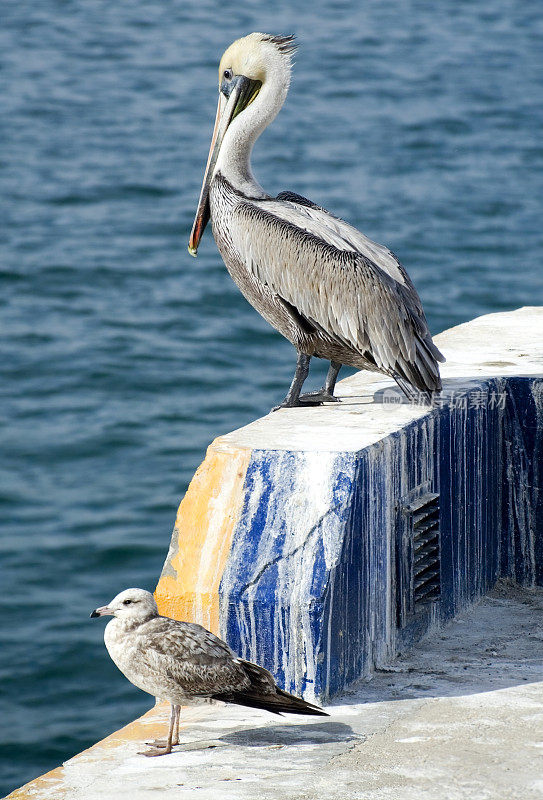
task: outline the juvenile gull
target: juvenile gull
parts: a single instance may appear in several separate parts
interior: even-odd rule
[[[156,756],[170,753],[173,746],[179,744],[179,721],[181,706],[216,700],[266,710],[272,712],[328,716],[322,709],[288,693],[279,688],[270,672],[257,665],[237,657],[227,644],[199,624],[177,621],[160,615],[152,593],[133,587],[120,593],[108,605],[92,610],[91,617],[110,615],[114,617],[105,628],[104,639],[109,654],[116,665],[129,681],[142,690],[171,704],[171,715],[168,739],[164,742],[154,742],[155,746],[142,754],[149,756]]]

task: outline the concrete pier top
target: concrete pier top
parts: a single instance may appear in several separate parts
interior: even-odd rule
[[[145,740],[164,736],[169,711],[163,705],[8,797],[14,800],[133,800],[201,798],[212,800],[278,799],[449,800],[532,800],[543,795],[542,769],[535,766],[543,748],[541,663],[542,630],[536,627],[535,612],[543,610],[543,594],[530,586],[543,585],[543,505],[539,488],[543,457],[543,307],[484,316],[440,334],[435,340],[445,356],[442,402],[434,408],[405,401],[392,381],[364,371],[338,383],[339,402],[316,408],[281,409],[212,442],[179,507],[169,549],[155,594],[161,614],[200,623],[225,639],[240,656],[269,668],[281,686],[312,701],[329,702],[330,719],[274,718],[264,712],[208,706],[184,710],[182,744],[173,755],[151,760],[137,754]],[[473,607],[502,578],[526,587],[503,588]],[[401,661],[394,660],[429,632],[433,635]]]
[[[537,800],[543,796],[543,691],[541,658],[543,590],[520,590],[503,584],[490,596],[418,647],[329,708],[330,718],[274,717],[263,712],[218,705],[183,710],[180,745],[171,756],[149,759],[137,754],[145,740],[163,735],[168,726],[168,709],[160,705],[141,718],[48,774],[9,795],[9,800],[257,800],[421,800]]]
[[[213,444],[214,449],[264,449],[268,450],[354,452],[376,442],[404,425],[429,413],[428,407],[409,403],[401,394],[393,381],[377,373],[361,371],[338,383],[336,393],[341,399],[341,404],[330,403],[316,408],[281,409],[216,439]],[[467,391],[486,377],[543,375],[543,307],[525,307],[514,311],[486,315],[450,329],[433,338],[447,360],[441,367],[445,399]]]

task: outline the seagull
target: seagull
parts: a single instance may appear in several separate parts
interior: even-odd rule
[[[284,401],[277,408],[316,404],[336,400],[334,389],[341,365],[379,372],[392,377],[410,400],[429,401],[441,388],[438,362],[445,360],[431,338],[421,302],[413,283],[394,254],[318,204],[288,190],[272,198],[255,179],[250,163],[253,144],[278,113],[287,97],[291,74],[291,59],[296,47],[294,37],[252,33],[232,43],[221,58],[219,69],[219,101],[209,154],[188,250],[194,257],[209,219],[218,249],[231,276],[247,300],[275,328],[293,344],[297,352],[296,372]],[[300,395],[313,355],[331,362],[322,391]],[[317,75],[316,87],[324,79]]]
[[[159,615],[154,596],[149,592],[136,587],[121,591],[108,605],[93,610],[89,617],[114,616],[105,629],[104,638],[107,650],[114,663],[130,682],[140,689],[162,700],[167,700],[171,706],[170,726],[167,740],[154,742],[152,748],[140,754],[148,756],[157,756],[171,753],[172,747],[179,744],[179,723],[181,706],[197,704],[214,700],[265,710],[278,714],[285,713],[328,716],[322,709],[284,691],[277,686],[271,673],[257,665],[239,658],[226,643],[199,624],[179,621]]]

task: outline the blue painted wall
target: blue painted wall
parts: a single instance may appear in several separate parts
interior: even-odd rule
[[[501,575],[525,584],[543,581],[543,499],[538,488],[543,470],[543,381],[525,377],[484,380],[463,395],[456,391],[454,401],[358,453],[313,453],[255,450],[246,475],[244,505],[221,586],[221,628],[231,646],[245,657],[269,668],[285,688],[324,700],[417,641],[433,625],[441,624],[490,590]],[[396,567],[399,514],[405,503],[427,491],[440,494],[441,570],[441,597],[399,625],[396,610]]]
[[[503,421],[504,461],[503,466],[503,486],[504,490],[502,528],[502,574],[524,585],[543,585],[543,381],[524,378],[512,378],[507,381],[506,392],[507,399]]]

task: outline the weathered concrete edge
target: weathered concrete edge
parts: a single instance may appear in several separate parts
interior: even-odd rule
[[[232,495],[211,499],[209,506],[215,510],[215,525],[231,518],[229,553],[207,547],[208,568],[212,563],[213,585],[198,582],[204,604],[221,605],[217,631],[243,656],[267,666],[288,689],[321,701],[397,651],[400,642],[391,618],[390,587],[395,523],[388,510],[421,483],[436,491],[440,472],[451,473],[449,499],[452,515],[458,504],[467,503],[475,510],[473,518],[444,520],[449,532],[459,540],[449,543],[449,566],[458,550],[466,556],[465,584],[456,587],[451,576],[447,602],[423,624],[402,632],[404,646],[408,646],[428,628],[449,618],[490,588],[500,574],[526,573],[526,550],[532,545],[520,536],[508,542],[509,555],[502,553],[501,528],[501,473],[499,448],[489,451],[489,443],[507,423],[519,439],[521,423],[515,416],[513,393],[506,389],[517,373],[527,375],[526,385],[543,372],[543,359],[536,345],[543,330],[543,309],[524,309],[517,312],[489,315],[446,332],[437,339],[450,360],[444,373],[446,389],[455,393],[447,409],[435,410],[409,405],[394,406],[392,412],[373,398],[382,396],[382,381],[362,372],[340,384],[347,399],[340,407],[284,410],[216,440],[208,451],[215,462],[217,453],[226,455],[214,484],[228,483],[227,467],[234,454],[243,455],[243,468],[236,474],[243,486],[231,504]],[[367,455],[363,478],[375,484],[367,493],[377,498],[388,492],[388,505],[375,514],[374,530],[380,530],[381,552],[368,556],[374,585],[383,582],[382,596],[364,597],[363,609],[374,609],[364,625],[375,632],[359,645],[359,654],[351,653],[350,677],[339,680],[337,666],[348,657],[340,654],[341,642],[336,642],[337,655],[330,660],[330,646],[323,647],[324,617],[332,614],[325,600],[326,574],[336,562],[348,532],[342,530],[352,505],[363,453]],[[156,593],[160,605],[163,579],[168,580],[174,601],[167,612],[182,618],[198,610],[187,587],[193,562],[188,557],[177,580],[168,560]],[[185,507],[196,488],[191,485],[180,509],[172,546],[176,553],[190,552],[193,525]],[[474,447],[491,461],[470,466],[476,481],[467,486],[454,473],[460,463],[467,469],[466,458]],[[486,527],[495,531],[492,543],[484,530],[482,546],[488,553],[469,552],[470,526],[482,531],[481,515],[487,514]],[[513,413],[500,409],[490,417],[484,407],[509,394]],[[433,453],[456,450],[459,462],[436,463]],[[460,399],[479,395],[480,402],[470,410],[451,408]],[[518,496],[511,496],[510,506],[525,515],[533,513]],[[468,574],[473,560],[485,562],[480,574]],[[220,533],[206,526],[209,541],[220,542]],[[264,587],[263,577],[273,569],[281,573]],[[508,457],[520,476],[524,465],[516,464],[514,447]],[[341,597],[354,579],[345,575],[345,589],[337,586]],[[322,657],[326,663],[326,679],[316,665]],[[209,615],[191,617],[209,625]],[[366,547],[375,549],[375,537],[370,537]],[[468,369],[461,362],[467,346]],[[291,449],[290,440],[298,434],[298,439]],[[319,532],[326,517],[326,533]],[[499,374],[488,376],[489,367]]]
[[[193,619],[219,633],[219,588],[229,554],[234,530],[243,512],[244,486],[248,467],[256,451],[282,451],[327,454],[357,453],[433,413],[425,407],[405,403],[391,406],[383,403],[383,394],[394,387],[392,382],[370,373],[361,372],[338,383],[338,392],[344,402],[313,409],[284,409],[214,440],[208,449],[206,458],[197,471],[179,508],[168,554],[156,593],[161,612],[179,619]],[[436,341],[448,359],[442,370],[445,392],[461,395],[479,388],[489,380],[516,375],[534,376],[543,374],[543,307],[526,307],[516,311],[487,315],[455,327],[437,336]]]
[[[539,354],[543,321],[543,309],[529,308],[510,313],[513,326],[521,322],[522,313],[526,315],[521,324],[523,347],[517,347],[513,361],[507,364],[488,364],[487,369],[494,368],[494,374],[513,375],[539,375],[543,373],[543,357],[537,355],[535,359],[529,353]],[[157,725],[164,711],[157,707],[74,758],[105,759],[112,742],[128,742],[141,739],[148,735],[155,736],[160,731],[142,726]],[[157,596],[163,612],[189,619],[195,610],[199,619],[207,619],[201,614],[207,614],[208,626],[216,629],[218,617],[213,609],[218,607],[218,596],[213,592],[209,601],[210,605],[204,609],[198,607],[198,601],[194,599],[185,606],[175,597],[175,584],[158,583]],[[17,789],[8,796],[9,800],[28,798],[65,798],[69,789],[63,783],[64,765]],[[220,438],[210,446],[208,453],[212,456],[222,453],[231,457],[237,450],[240,461],[236,461],[236,479],[243,482],[251,450],[251,440],[244,438],[247,428]],[[469,342],[469,326],[474,323],[466,323],[440,335],[436,340],[449,359],[448,369],[444,370],[446,380],[448,373],[459,388],[463,385],[460,379],[462,375],[461,365],[447,352],[446,339],[455,332],[459,333],[462,339]],[[380,382],[357,375],[342,382],[340,391],[345,391],[345,396],[365,396],[369,399],[373,393],[371,387],[381,388]],[[220,501],[215,504],[214,526],[222,515],[221,506],[233,525],[240,510],[232,509],[229,498],[219,495],[213,494],[214,501],[218,497]],[[214,569],[218,566],[218,571],[214,576],[213,587],[218,587],[217,578],[223,558],[219,544],[213,554]],[[479,330],[494,330],[488,319],[504,315],[489,315],[476,321]],[[498,359],[499,353],[494,340],[487,341],[486,357],[490,361],[494,354]],[[227,468],[224,463],[217,471],[211,470],[213,477],[211,483],[215,486],[222,485],[222,470]],[[175,557],[179,540],[174,536],[169,556]],[[481,375],[485,374],[485,369],[476,363],[474,369]],[[196,527],[202,530],[201,519],[208,519],[206,515],[202,517],[194,517],[198,522]],[[324,409],[315,409],[310,412],[321,416]],[[199,493],[198,484],[194,484],[194,500]],[[163,578],[173,577],[167,566]],[[419,417],[427,412],[420,410],[412,419]],[[405,409],[399,406],[398,413],[405,414]],[[281,412],[300,414],[300,410]],[[384,438],[387,434],[382,432],[377,438]],[[178,521],[181,525],[184,519],[178,515]],[[187,566],[187,574],[191,575],[191,568]],[[287,427],[292,428],[292,419]],[[217,533],[217,541],[222,538]],[[198,589],[197,583],[193,591]]]

